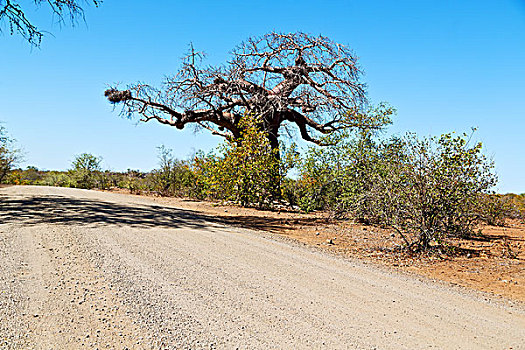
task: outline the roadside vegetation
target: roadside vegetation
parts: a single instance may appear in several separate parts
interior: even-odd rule
[[[15,141],[8,133],[5,127],[0,125],[0,183],[5,181],[11,169],[17,165],[22,158],[22,154],[20,150],[16,147]]]
[[[102,169],[100,157],[87,153],[76,155],[68,171],[43,171],[33,167],[5,171],[4,182],[9,184],[62,186],[89,189],[126,189],[132,193],[213,201],[263,209],[285,209],[305,212],[322,211],[333,220],[358,222],[391,230],[404,239],[403,249],[412,252],[438,250],[441,254],[453,248],[447,243],[450,238],[463,239],[478,237],[480,224],[503,225],[507,219],[525,219],[525,194],[495,194],[492,190],[497,182],[493,162],[483,154],[481,142],[471,142],[472,134],[446,134],[436,137],[418,137],[415,133],[385,138],[382,133],[368,129],[338,132],[326,139],[328,146],[311,146],[301,155],[294,143],[286,146],[282,142],[278,158],[261,131],[257,129],[257,118],[246,114],[242,122],[245,131],[237,141],[226,141],[211,153],[198,152],[191,159],[181,160],[174,157],[171,150],[163,146],[157,148],[158,167],[150,172],[132,170],[117,172]],[[19,157],[19,151],[12,147],[12,140],[4,136],[2,150],[3,169],[10,169]],[[293,168],[294,177],[287,176]]]

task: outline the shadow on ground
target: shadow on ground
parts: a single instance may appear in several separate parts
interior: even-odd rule
[[[134,204],[130,205],[80,198],[74,198],[59,196],[50,195],[46,196],[19,197],[17,198],[9,197],[0,198],[0,223],[12,223],[35,224],[46,223],[70,225],[110,225],[140,227],[179,228],[206,228],[210,223],[219,221],[211,217],[187,210],[151,205],[142,205]]]
[[[43,223],[70,225],[110,225],[147,228],[147,227],[168,228],[206,228],[212,223],[277,233],[297,225],[308,226],[320,224],[318,219],[283,219],[267,217],[246,215],[238,216],[217,216],[207,215],[196,211],[153,205],[132,204],[128,205],[112,202],[52,195],[24,197],[14,197],[0,195],[0,223],[38,224]]]
[[[244,215],[237,215],[233,216],[221,216],[217,218],[221,223],[238,227],[247,228],[255,230],[262,230],[274,233],[281,233],[288,229],[311,227],[322,225],[327,223],[326,219],[314,218],[295,218],[297,219],[283,218],[285,219],[271,217]]]

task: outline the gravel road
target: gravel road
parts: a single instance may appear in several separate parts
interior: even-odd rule
[[[5,349],[375,349],[525,349],[525,309],[514,303],[485,300],[483,296],[337,257],[251,231],[224,226],[214,217],[166,206],[160,206],[144,198],[90,191],[47,187],[14,187],[0,188],[0,348]]]

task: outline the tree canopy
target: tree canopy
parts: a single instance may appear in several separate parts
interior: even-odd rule
[[[0,124],[0,183],[2,183],[6,177],[9,171],[22,159],[22,155],[20,150],[15,147],[15,140],[9,136],[6,129]]]
[[[39,46],[44,34],[26,15],[27,9],[21,6],[18,0],[0,0],[0,34],[2,31],[2,27],[6,25],[11,35],[16,33],[20,35],[32,45]],[[56,17],[59,22],[64,22],[68,16],[72,24],[79,18],[84,18],[84,12],[80,1],[70,0],[33,0],[34,6],[38,8],[42,6],[49,8]],[[90,2],[98,7],[102,0],[86,0],[86,2]]]
[[[392,111],[385,109],[373,117],[368,114],[368,102],[365,84],[360,80],[362,73],[356,56],[347,47],[322,36],[314,36],[303,33],[280,33],[272,32],[260,37],[250,38],[231,51],[231,58],[226,64],[218,66],[207,66],[203,64],[204,54],[191,47],[189,54],[183,59],[180,71],[173,76],[167,77],[160,88],[138,82],[120,91],[116,86],[105,91],[105,95],[111,103],[123,103],[122,112],[129,117],[137,113],[144,122],[153,120],[182,129],[188,124],[207,129],[230,140],[238,139],[242,136],[241,117],[245,114],[258,115],[260,122],[259,128],[265,132],[272,146],[277,149],[280,128],[284,125],[296,125],[303,139],[318,144],[324,144],[323,136],[347,127],[362,126],[373,128],[382,126]]]

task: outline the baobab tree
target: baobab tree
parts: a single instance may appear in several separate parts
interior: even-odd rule
[[[122,113],[128,116],[138,114],[143,122],[153,120],[181,129],[190,124],[210,130],[213,134],[222,136],[231,141],[241,139],[243,131],[240,122],[242,116],[248,114],[257,116],[260,130],[264,132],[272,148],[277,150],[279,146],[279,132],[284,125],[296,125],[303,140],[321,145],[325,142],[323,136],[348,127],[362,127],[377,128],[383,125],[385,118],[367,115],[367,99],[365,85],[359,80],[362,74],[355,55],[345,46],[335,43],[326,37],[297,33],[284,34],[273,32],[260,37],[248,39],[233,50],[231,59],[224,66],[202,66],[203,54],[191,48],[189,53],[183,60],[181,69],[175,76],[166,78],[161,88],[139,83],[122,90],[113,87],[105,91],[105,95],[111,103],[123,103]]]

